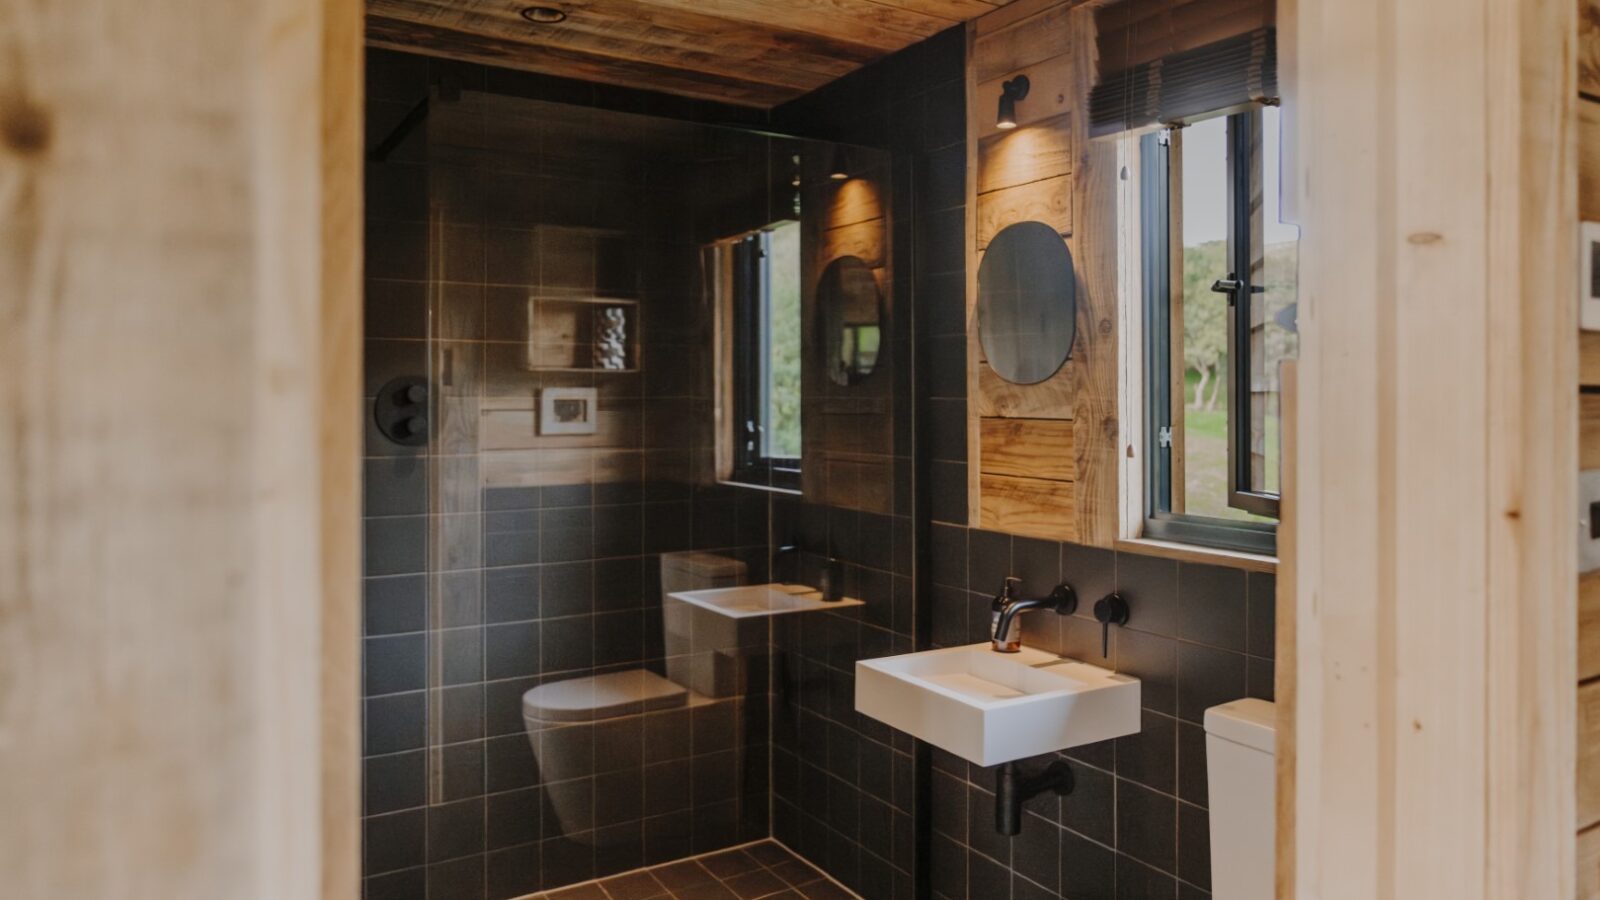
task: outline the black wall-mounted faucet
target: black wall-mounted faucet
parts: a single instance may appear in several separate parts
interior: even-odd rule
[[[997,652],[1014,653],[1021,651],[1021,629],[1015,618],[1022,612],[1037,609],[1050,609],[1061,615],[1070,615],[1077,609],[1077,597],[1075,591],[1066,583],[1058,584],[1046,597],[1032,598],[1018,598],[1014,590],[1021,580],[1007,575],[992,603],[991,637],[992,649]]]

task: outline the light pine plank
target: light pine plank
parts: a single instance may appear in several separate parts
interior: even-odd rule
[[[981,469],[982,473],[1062,481],[1072,481],[1075,476],[1075,459],[1072,446],[1072,423],[1062,420],[985,418],[981,424]]]

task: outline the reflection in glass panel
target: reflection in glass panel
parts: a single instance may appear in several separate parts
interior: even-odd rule
[[[1229,278],[1229,179],[1227,118],[1217,117],[1186,128],[1179,133],[1181,152],[1181,205],[1172,212],[1182,225],[1182,297],[1182,334],[1181,349],[1182,391],[1173,390],[1173,441],[1182,454],[1174,454],[1172,512],[1215,517],[1239,517],[1245,514],[1228,506],[1228,373],[1227,296],[1211,289],[1217,280]]]
[[[1266,290],[1251,295],[1251,405],[1250,418],[1251,489],[1275,493],[1280,490],[1279,433],[1280,411],[1279,364],[1298,355],[1298,339],[1296,327],[1297,295],[1298,228],[1279,222],[1281,145],[1280,112],[1275,106],[1261,110],[1261,166],[1264,203],[1259,207],[1262,224],[1252,248],[1254,264],[1251,281]]]

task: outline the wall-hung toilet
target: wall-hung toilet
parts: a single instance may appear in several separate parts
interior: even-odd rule
[[[550,682],[525,692],[522,703],[525,726],[539,770],[539,781],[547,785],[546,798],[563,835],[591,845],[598,824],[594,819],[591,779],[608,773],[642,766],[645,717],[683,709],[689,702],[689,691],[646,669],[635,669]]]
[[[677,671],[670,661],[665,665],[669,677],[641,668],[549,681],[526,692],[522,699],[524,721],[548,804],[563,835],[585,844],[603,843],[604,823],[595,821],[597,811],[588,779],[603,779],[629,769],[643,769],[646,731],[684,735],[683,757],[687,757],[691,715],[704,717],[716,701],[694,691],[689,670]],[[746,567],[742,561],[709,553],[664,554],[660,560],[663,599],[671,592],[738,586],[744,583]],[[714,745],[692,747],[695,756],[732,750],[741,732],[739,698],[726,699],[722,717],[730,720],[725,728],[698,730],[702,745],[707,733],[715,735]]]
[[[1212,890],[1215,900],[1273,900],[1275,893],[1275,709],[1272,703],[1257,699],[1244,699],[1206,709],[1204,720],[1206,732]]]

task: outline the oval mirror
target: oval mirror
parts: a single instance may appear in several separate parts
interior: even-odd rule
[[[978,277],[978,325],[981,344],[989,366],[1007,382],[1032,385],[1052,377],[1069,357],[1076,331],[1075,275],[1070,249],[1053,227],[1031,221],[1009,225],[990,241],[980,265]]]
[[[857,256],[843,256],[831,262],[823,272],[817,288],[817,304],[828,379],[842,386],[855,385],[872,372],[877,362],[881,340],[881,296],[873,270]]]

